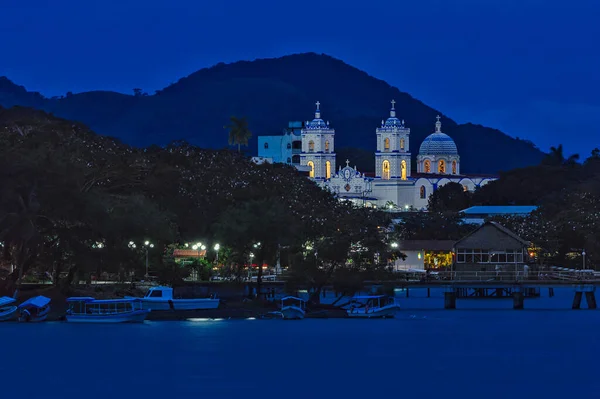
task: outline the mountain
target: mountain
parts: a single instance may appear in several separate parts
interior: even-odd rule
[[[310,53],[285,56],[279,58],[221,64],[200,70],[151,95],[144,94],[138,89],[135,95],[104,91],[94,91],[48,98],[17,85],[6,78],[0,78],[0,105],[7,107],[18,105],[39,108],[64,118],[83,122],[100,134],[116,137],[129,144],[141,146],[156,144],[162,145],[174,140],[182,139],[203,147],[221,148],[227,145],[227,135],[224,128],[230,115],[246,116],[254,136],[250,142],[250,153],[256,153],[256,135],[279,134],[289,121],[313,119],[314,104],[318,99],[321,103],[322,115],[336,130],[336,148],[355,147],[363,160],[365,151],[372,152],[375,148],[375,130],[389,114],[390,100],[395,98],[398,115],[411,129],[410,150],[415,158],[422,140],[433,131],[436,115],[442,115],[443,130],[455,140],[461,156],[461,170],[468,173],[491,173],[539,163],[544,154],[530,142],[513,138],[497,130],[473,124],[458,124],[438,111],[381,80],[330,56]],[[372,169],[373,165],[362,161],[359,167]],[[344,149],[346,154],[353,154],[352,150]]]

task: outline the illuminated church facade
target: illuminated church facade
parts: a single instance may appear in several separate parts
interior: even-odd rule
[[[349,160],[336,168],[335,141],[335,129],[321,118],[320,102],[316,102],[316,110],[314,119],[305,123],[301,133],[300,168],[308,170],[309,176],[325,189],[330,190],[341,199],[352,201],[360,205],[393,208],[400,210],[419,210],[427,208],[429,195],[438,188],[450,182],[460,183],[465,190],[472,191],[494,180],[494,177],[476,176],[461,174],[459,152],[452,138],[442,132],[442,125],[438,115],[434,132],[425,138],[416,157],[417,173],[411,174],[410,128],[406,127],[404,120],[397,119],[394,101],[392,99],[390,115],[375,131],[376,148],[375,157],[375,176],[367,176],[351,166]]]

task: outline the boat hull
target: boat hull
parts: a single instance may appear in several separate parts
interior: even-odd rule
[[[391,318],[395,317],[396,312],[401,308],[397,305],[390,305],[379,308],[372,308],[365,311],[365,308],[359,308],[349,309],[347,312],[348,317],[355,318]]]
[[[303,319],[305,315],[305,311],[299,307],[297,306],[286,306],[281,309],[281,312],[283,319]]]
[[[151,310],[144,309],[140,309],[130,312],[115,314],[84,314],[66,315],[66,321],[73,323],[140,323],[144,321]]]
[[[42,309],[35,313],[35,309],[31,312],[27,309],[22,309],[19,316],[19,321],[24,322],[41,322],[46,320],[50,311],[50,307],[49,306]]]
[[[18,310],[17,306],[8,306],[0,308],[0,321],[11,321],[16,319],[17,317],[17,310]]]
[[[164,300],[159,298],[155,299],[147,298],[139,298],[142,304],[143,309],[154,311],[184,310],[196,310],[217,309],[220,301],[219,299],[206,298],[188,299],[180,299]],[[129,299],[133,297],[125,297]]]

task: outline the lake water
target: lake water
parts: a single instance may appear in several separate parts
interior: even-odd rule
[[[148,322],[136,325],[74,325],[65,323],[1,324],[0,398],[254,398],[456,398],[565,398],[583,394],[587,398],[600,397],[600,310],[529,310],[536,306],[543,308],[550,304],[570,306],[571,292],[566,291],[556,297],[526,300],[527,310],[496,309],[492,310],[464,309],[470,307],[510,307],[510,300],[458,301],[459,310],[441,310],[442,300],[438,292],[431,298],[402,299],[403,310],[394,319],[380,320],[328,319],[307,319],[300,321],[266,320],[208,320],[184,322]]]

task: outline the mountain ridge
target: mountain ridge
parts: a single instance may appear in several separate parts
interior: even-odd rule
[[[250,153],[256,153],[256,136],[278,134],[293,120],[311,120],[314,114],[314,102],[321,101],[322,116],[336,129],[336,147],[354,147],[373,152],[375,148],[375,131],[381,120],[389,117],[390,99],[395,99],[398,116],[411,128],[410,149],[415,159],[422,140],[434,131],[435,115],[442,115],[442,130],[455,140],[461,156],[461,170],[467,173],[493,173],[539,163],[544,154],[530,142],[510,137],[499,130],[469,123],[459,124],[439,111],[384,81],[328,55],[312,53],[302,53],[280,57],[217,64],[213,67],[203,68],[148,96],[139,89],[137,95],[100,90],[47,98],[36,92],[30,92],[6,78],[0,78],[0,105],[7,107],[17,105],[38,108],[64,118],[85,123],[98,133],[119,138],[129,144],[145,146],[152,144],[163,145],[171,141],[182,139],[203,147],[220,148],[227,146],[227,135],[223,128],[230,115],[246,116],[254,136],[250,142]],[[373,169],[368,164],[360,165],[362,169]]]

